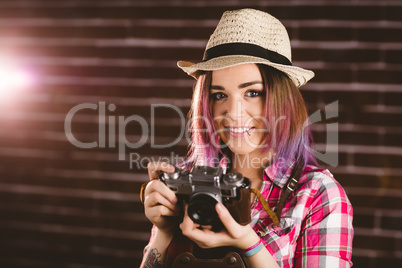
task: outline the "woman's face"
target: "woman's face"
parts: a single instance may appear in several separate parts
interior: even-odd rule
[[[254,64],[244,64],[219,70],[213,71],[210,92],[213,118],[216,129],[223,142],[225,142],[233,153],[242,155],[250,153],[257,150],[262,143],[264,138],[264,133],[267,129],[268,123],[264,116],[265,91],[262,78],[258,67]]]

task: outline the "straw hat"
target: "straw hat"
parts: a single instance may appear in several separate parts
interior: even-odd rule
[[[196,64],[185,61],[180,61],[176,64],[184,71],[195,78],[198,76],[198,71],[211,71],[221,69],[246,63],[256,63],[269,65],[285,73],[290,77],[298,88],[315,76],[313,72],[296,66],[292,66],[290,41],[286,29],[280,21],[266,12],[252,9],[242,9],[233,11],[225,11],[215,30],[208,41],[202,62]]]

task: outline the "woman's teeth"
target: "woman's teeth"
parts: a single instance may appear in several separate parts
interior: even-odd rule
[[[247,127],[249,128],[229,128],[230,132],[239,133],[249,132],[248,131],[252,128]]]

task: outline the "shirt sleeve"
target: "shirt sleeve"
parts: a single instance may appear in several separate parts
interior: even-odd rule
[[[339,183],[325,174],[321,173],[319,177],[325,177],[320,182],[319,186],[314,196],[313,200],[309,209],[309,213],[302,224],[301,234],[297,242],[295,257],[295,267],[333,267],[340,268],[352,266],[351,258],[352,256],[352,243],[354,230],[352,225],[353,213],[352,206],[344,190]]]

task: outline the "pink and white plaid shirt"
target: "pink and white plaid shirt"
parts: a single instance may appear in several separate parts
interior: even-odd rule
[[[312,166],[307,166],[299,180],[299,186],[289,197],[282,211],[280,222],[280,227],[274,227],[272,221],[260,203],[256,198],[251,205],[251,214],[252,218],[251,225],[264,242],[266,247],[281,267],[351,267],[353,231],[352,221],[353,215],[353,209],[342,186],[336,181],[328,170],[322,170]],[[260,191],[273,210],[279,201],[282,187],[285,187],[291,172],[291,168],[282,176],[277,175],[276,165],[272,165],[264,171],[264,179]]]

